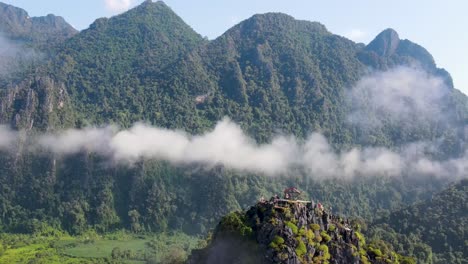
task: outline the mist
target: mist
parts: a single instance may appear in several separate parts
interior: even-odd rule
[[[398,67],[388,71],[382,72],[376,72],[364,77],[353,87],[347,92],[347,99],[351,105],[351,111],[347,118],[348,122],[356,124],[362,127],[371,128],[376,128],[381,127],[383,119],[410,125],[413,120],[426,121],[430,122],[443,119],[447,117],[440,107],[440,103],[448,95],[449,91],[442,79],[431,75],[420,69],[405,67]]]
[[[57,154],[63,154],[68,155],[84,151],[85,152],[93,152],[101,154],[108,154],[110,150],[110,143],[112,138],[116,131],[116,127],[110,126],[101,128],[91,127],[80,129],[70,129],[53,134],[47,134],[37,137],[34,145],[47,149]]]
[[[0,151],[3,150],[7,150],[11,148],[15,142],[17,138],[18,134],[6,126],[2,125],[0,125]]]
[[[7,39],[0,34],[0,77],[4,77],[6,75],[10,72],[11,64],[15,62],[14,58],[18,52],[18,48],[14,45]]]
[[[410,174],[420,176],[463,178],[467,176],[468,168],[468,155],[459,158],[442,161],[433,160],[426,154],[428,149],[437,147],[434,143],[420,142],[406,145],[395,150],[379,147],[354,148],[337,152],[321,133],[312,133],[306,140],[298,140],[291,136],[276,136],[269,144],[258,144],[242,131],[241,127],[228,118],[223,118],[212,130],[200,135],[191,135],[180,130],[170,130],[139,123],[126,130],[119,130],[115,127],[72,129],[54,134],[43,135],[37,138],[37,146],[59,155],[66,155],[84,151],[98,153],[120,164],[130,165],[139,160],[146,159],[165,160],[177,165],[198,164],[209,166],[221,165],[231,169],[274,176],[286,175],[299,170],[316,179],[337,178],[351,179],[355,177],[389,176],[394,177]]]
[[[137,123],[129,129],[118,131],[115,127],[72,129],[54,134],[49,134],[38,137],[37,142],[38,146],[59,155],[76,153],[82,151],[100,153],[119,163],[131,164],[142,159],[152,159],[165,160],[177,164],[203,164],[207,166],[223,165],[229,168],[273,175],[285,173],[299,155],[299,146],[292,137],[276,137],[270,144],[258,145],[254,140],[243,133],[242,129],[227,117],[217,123],[213,130],[201,135],[190,135],[180,130],[171,130],[155,127],[141,123]]]
[[[11,40],[4,36],[0,31],[0,78],[4,78],[9,77],[9,75],[15,74],[20,71],[24,68],[38,60],[40,60],[44,57],[41,53],[36,51],[32,48],[27,47],[20,42]]]
[[[132,3],[133,5],[134,0],[106,0],[104,1],[106,9],[113,12],[117,12],[124,11],[131,7]]]
[[[60,156],[83,152],[97,153],[119,164],[131,165],[140,160],[150,159],[167,161],[177,165],[195,164],[210,167],[220,165],[230,169],[276,176],[287,175],[299,172],[314,178],[345,178],[381,176],[397,177],[405,175],[459,178],[465,178],[468,174],[468,153],[449,160],[436,160],[429,154],[440,148],[440,141],[422,142],[414,142],[391,149],[380,147],[357,147],[336,151],[324,135],[313,131],[306,139],[298,139],[290,135],[278,135],[266,144],[259,144],[244,132],[238,124],[226,117],[217,123],[213,129],[199,135],[191,135],[181,130],[170,130],[138,122],[128,129],[123,129],[113,126],[72,129],[40,135],[33,138],[31,146],[36,150],[45,150]],[[369,96],[366,106],[355,106],[348,119],[349,122],[369,127],[378,126],[379,115],[385,115],[409,123],[408,116],[417,115],[423,118],[435,118],[443,114],[435,105],[448,93],[441,80],[414,69],[398,68],[387,72],[379,73],[365,77],[349,90],[349,100],[360,100],[357,95]],[[5,127],[0,127],[0,148],[7,148],[17,135]],[[368,109],[372,109],[376,122],[366,123],[364,115],[368,115]]]
[[[394,177],[406,175],[459,178],[466,178],[468,174],[468,157],[466,153],[462,157],[441,161],[432,159],[426,154],[428,149],[437,148],[436,143],[420,142],[406,145],[395,150],[379,147],[354,148],[347,150],[335,151],[327,139],[321,133],[312,133],[306,140],[299,140],[291,136],[276,136],[269,144],[257,144],[254,139],[245,134],[239,126],[228,118],[223,118],[212,130],[200,135],[191,135],[180,130],[170,130],[139,123],[128,129],[120,130],[114,126],[71,129],[55,133],[42,134],[31,139],[31,148],[35,150],[49,151],[58,156],[68,155],[82,152],[97,153],[119,164],[130,165],[140,160],[149,159],[169,161],[175,165],[197,164],[207,166],[221,165],[231,169],[274,176],[288,175],[299,170],[311,177],[320,179],[335,178],[351,179],[355,177],[389,176]],[[11,130],[4,126],[0,126],[0,149],[9,150],[18,137],[18,133]]]

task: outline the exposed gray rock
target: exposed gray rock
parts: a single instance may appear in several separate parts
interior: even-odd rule
[[[270,202],[260,202],[245,212],[244,224],[252,229],[252,234],[248,236],[238,236],[238,241],[232,246],[229,254],[220,251],[226,244],[227,238],[231,239],[234,233],[232,226],[224,220],[217,228],[210,246],[203,250],[194,251],[188,263],[248,263],[252,256],[262,256],[259,263],[282,263],[289,264],[312,263],[360,263],[361,257],[359,252],[360,246],[359,239],[346,223],[344,219],[332,215],[326,210],[322,210],[317,207],[294,201],[280,201],[270,200]],[[243,242],[250,244],[254,243],[258,246],[251,252],[238,252],[233,254]],[[244,261],[238,257],[242,255],[250,257]],[[213,262],[213,255],[217,256],[217,262]],[[234,229],[240,224],[236,222]],[[250,251],[244,247],[243,250]]]

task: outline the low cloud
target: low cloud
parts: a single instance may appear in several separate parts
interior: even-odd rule
[[[397,176],[401,174],[404,167],[403,158],[398,153],[382,148],[354,148],[348,151],[344,151],[340,153],[334,151],[325,137],[317,133],[313,133],[307,140],[302,149],[300,165],[304,167],[309,174],[317,177],[328,178],[332,177],[347,178],[351,178],[359,175],[362,176],[382,175],[391,176]]]
[[[85,151],[99,154],[121,164],[130,164],[143,159],[165,160],[177,165],[197,164],[209,167],[219,165],[232,169],[276,176],[302,172],[312,178],[340,178],[369,177],[380,175],[395,177],[403,175],[460,178],[466,178],[468,174],[468,152],[457,158],[440,161],[433,157],[443,140],[407,144],[391,150],[383,147],[357,147],[336,151],[321,133],[312,133],[305,139],[299,140],[292,136],[278,135],[267,144],[260,144],[243,132],[241,127],[228,118],[224,118],[211,130],[199,135],[191,135],[181,130],[171,130],[138,123],[128,129],[119,129],[113,126],[103,127],[90,127],[82,129],[73,129],[40,135],[29,140],[34,151],[39,149],[46,150],[61,156]],[[418,118],[435,118],[443,114],[435,105],[446,95],[446,89],[440,80],[413,69],[401,68],[383,73],[379,73],[363,78],[350,92],[350,100],[363,105],[356,105],[349,118],[349,122],[370,127],[382,125],[378,122],[381,117],[393,118],[403,122],[410,122],[407,118],[413,115]],[[17,133],[0,126],[0,148],[7,149],[17,137]],[[368,115],[373,115],[376,121],[369,122]]]
[[[356,42],[362,42],[366,40],[366,39],[369,35],[368,33],[362,30],[358,29],[352,29],[344,34],[345,37]]]
[[[435,146],[431,143],[416,143],[407,145],[395,151],[380,147],[354,148],[341,152],[334,151],[327,139],[319,133],[314,133],[301,142],[290,136],[277,136],[268,144],[258,144],[243,132],[239,126],[227,118],[217,123],[213,130],[201,135],[191,135],[179,130],[170,130],[139,123],[129,129],[117,131],[115,127],[97,128],[88,128],[80,130],[72,129],[56,134],[48,134],[38,138],[38,145],[60,155],[76,153],[82,151],[99,153],[119,163],[130,164],[142,159],[150,159],[165,160],[177,165],[196,164],[208,166],[222,165],[228,168],[274,176],[287,174],[298,169],[311,177],[318,178],[343,178],[350,179],[360,176],[369,177],[379,175],[395,177],[403,175],[427,175],[437,177],[466,177],[468,170],[468,156],[444,161],[433,160],[425,153]]]
[[[2,125],[0,125],[0,150],[3,150],[11,148],[13,146],[17,139],[17,134],[18,133],[14,132],[6,126]]]
[[[54,134],[49,134],[43,135],[37,138],[37,143],[40,147],[44,147],[57,154],[71,154],[83,151],[90,152],[94,152],[102,154],[107,154],[109,150],[110,142],[116,130],[116,128],[112,126],[102,128],[98,128],[70,129]]]
[[[298,154],[298,146],[293,138],[277,137],[269,144],[259,145],[252,139],[243,133],[239,126],[225,118],[217,124],[213,130],[201,135],[192,136],[182,131],[153,127],[138,122],[131,129],[118,131],[112,127],[99,128],[73,129],[55,134],[50,134],[39,137],[38,142],[39,146],[57,154],[70,154],[82,151],[94,152],[106,155],[118,162],[125,163],[132,163],[141,159],[155,159],[166,160],[176,164],[203,164],[208,166],[223,165],[228,168],[263,173],[270,175],[285,173]]]
[[[352,108],[348,118],[348,122],[367,128],[374,128],[382,126],[382,121],[396,122],[411,125],[414,120],[420,120],[435,121],[444,119],[444,114],[440,104],[450,90],[445,85],[443,80],[428,74],[421,70],[407,67],[399,67],[388,71],[375,73],[363,78],[349,91],[347,96]]]
[[[104,0],[106,9],[107,9],[112,12],[119,12],[128,10],[134,2],[134,0]]]
[[[6,78],[13,74],[20,72],[33,63],[43,58],[41,54],[33,49],[25,47],[21,42],[16,42],[12,40],[0,33],[0,78]]]

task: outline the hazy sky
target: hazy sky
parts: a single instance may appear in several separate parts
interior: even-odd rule
[[[199,33],[212,39],[220,35],[230,27],[247,18],[257,13],[274,12],[281,12],[289,14],[298,19],[321,22],[333,33],[343,35],[358,42],[368,43],[376,34],[389,27],[394,28],[399,34],[402,39],[408,39],[425,47],[434,57],[438,66],[447,69],[452,75],[456,87],[468,95],[468,34],[466,34],[468,1],[462,0],[449,0],[445,1],[435,0],[416,1],[400,0],[386,1],[364,0],[345,1],[339,0],[292,0],[288,1],[270,0],[239,0],[235,1],[221,0],[166,0],[165,2],[180,16]],[[113,16],[144,1],[142,0],[82,0],[78,1],[66,0],[0,0],[6,3],[23,8],[32,16],[42,16],[50,13],[62,16],[76,28],[81,30],[87,28],[96,18]]]

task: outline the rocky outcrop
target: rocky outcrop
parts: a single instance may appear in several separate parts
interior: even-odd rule
[[[43,77],[37,76],[23,81],[16,85],[0,90],[0,124],[9,124],[12,128],[20,130],[31,130],[33,127],[42,130],[48,130],[56,126],[61,126],[66,119],[65,116],[69,112],[65,111],[69,106],[68,102],[69,98],[64,85],[55,81],[49,77]]]
[[[245,212],[238,212],[232,213],[222,219],[216,229],[208,247],[204,249],[194,251],[189,259],[188,263],[284,263],[288,264],[315,263],[397,263],[403,259],[407,259],[392,252],[382,251],[372,244],[367,244],[363,235],[353,228],[349,220],[332,214],[321,206],[317,206],[312,202],[301,202],[278,199],[260,202]]]
[[[29,43],[36,45],[50,47],[51,44],[58,44],[78,33],[79,32],[69,24],[61,17],[50,14],[42,17],[29,17],[28,13],[23,9],[6,4],[0,2],[0,33],[13,40]]]
[[[365,64],[380,70],[388,70],[388,69],[403,65],[413,67],[420,68],[435,76],[442,78],[448,88],[454,88],[452,77],[450,75],[444,68],[438,68],[432,55],[423,47],[406,39],[400,39],[398,33],[393,29],[389,28],[380,33],[366,46],[362,50],[358,52],[358,59]]]
[[[372,51],[376,52],[379,56],[387,57],[393,55],[399,46],[400,40],[398,33],[395,30],[391,29],[386,29],[378,35],[377,35],[375,39],[367,45],[366,49]]]

